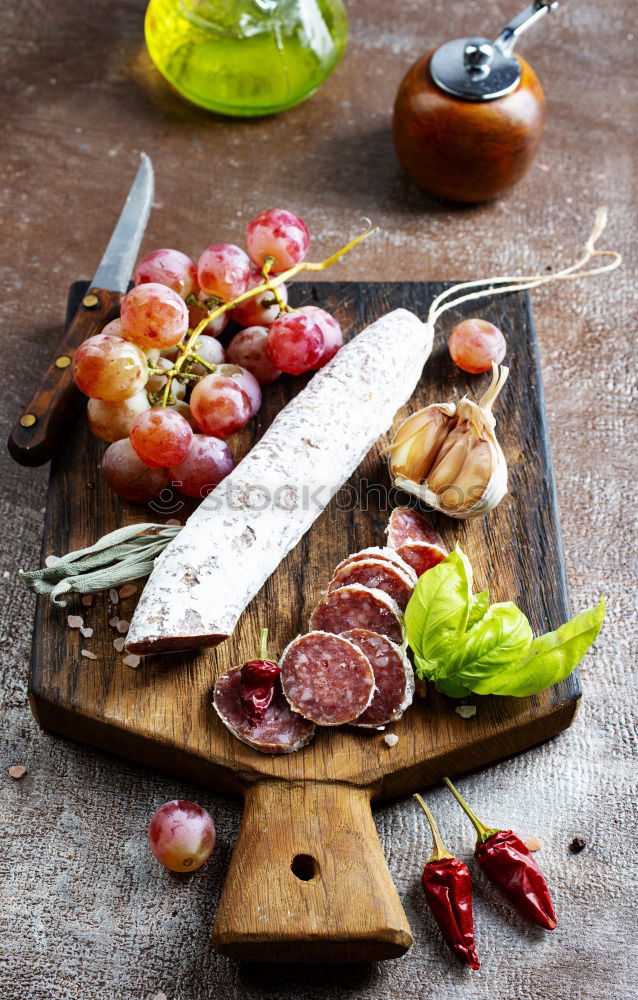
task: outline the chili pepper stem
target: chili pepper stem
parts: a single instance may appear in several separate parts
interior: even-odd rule
[[[437,825],[433,815],[421,796],[417,792],[413,795],[425,813],[429,824],[433,839],[433,852],[428,860],[428,864],[431,862],[454,857],[451,853],[448,852],[444,845]]]
[[[483,843],[492,835],[499,832],[499,828],[489,828],[478,818],[453,785],[448,777],[444,777],[443,780],[475,827],[478,837],[479,842]]]
[[[267,648],[268,632],[268,628],[262,628],[260,635],[260,642],[258,655],[258,659],[265,660],[267,659]]]

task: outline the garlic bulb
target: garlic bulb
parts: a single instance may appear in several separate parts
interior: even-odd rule
[[[390,468],[393,484],[417,496],[429,506],[455,518],[462,519],[478,517],[493,509],[507,492],[507,468],[504,456],[495,434],[495,420],[491,409],[509,374],[509,368],[493,364],[492,383],[478,404],[465,396],[457,403],[435,403],[413,414],[399,427],[390,449]]]

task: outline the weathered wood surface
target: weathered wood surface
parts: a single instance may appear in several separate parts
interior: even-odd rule
[[[19,782],[0,780],[3,827],[0,981],[3,998],[147,999],[162,991],[171,1000],[214,997],[376,998],[533,998],[537,1000],[634,1000],[637,991],[633,909],[636,887],[630,852],[636,823],[634,638],[636,558],[631,539],[632,498],[635,492],[635,332],[631,267],[610,278],[534,293],[571,598],[576,611],[606,593],[610,609],[604,632],[581,672],[585,697],[573,728],[557,740],[468,778],[461,785],[488,820],[543,837],[541,860],[554,885],[561,926],[553,935],[536,934],[498,903],[495,891],[478,876],[474,901],[483,969],[473,977],[451,960],[425,911],[418,879],[430,842],[417,809],[404,799],[375,813],[390,870],[417,940],[405,958],[374,967],[246,968],[211,951],[209,933],[241,808],[230,800],[43,733],[30,717],[25,692],[34,601],[16,583],[17,568],[38,562],[46,470],[22,470],[2,454],[4,602],[0,608],[3,766],[24,762],[30,774]],[[636,259],[633,84],[623,74],[636,49],[633,4],[620,0],[613,12],[591,0],[565,5],[521,47],[545,84],[549,122],[535,167],[507,200],[461,212],[429,202],[403,177],[392,154],[388,113],[400,79],[412,58],[452,33],[488,33],[515,12],[511,5],[489,11],[475,3],[385,5],[375,0],[348,3],[353,38],[345,62],[312,101],[278,119],[232,124],[181,105],[156,78],[141,47],[142,3],[96,3],[82,18],[69,0],[5,4],[0,61],[8,141],[3,148],[2,342],[4,358],[3,423],[7,432],[50,360],[70,280],[91,271],[120,209],[123,179],[133,175],[140,147],[164,166],[144,248],[175,244],[192,253],[214,239],[236,240],[241,222],[269,203],[288,205],[308,217],[318,257],[371,213],[385,232],[335,272],[338,277],[421,280],[555,266],[585,237],[593,204],[610,204],[609,243]],[[154,865],[145,851],[145,826],[156,805],[176,795],[198,799],[214,811],[220,835],[214,864],[180,883]],[[428,796],[453,851],[470,856],[468,828],[446,791],[433,788]],[[575,834],[588,842],[579,856],[567,851]]]
[[[37,601],[30,696],[37,719],[48,728],[222,790],[239,793],[259,780],[310,784],[306,809],[284,791],[252,795],[214,932],[215,944],[238,957],[292,959],[393,957],[405,950],[410,936],[387,872],[378,874],[379,860],[365,828],[353,829],[353,816],[361,815],[361,789],[378,802],[422,788],[448,774],[457,774],[523,749],[568,727],[575,712],[580,686],[573,676],[551,690],[528,699],[474,699],[480,709],[470,722],[454,712],[457,703],[430,691],[389,728],[400,737],[390,750],[381,735],[348,728],[321,729],[311,745],[289,756],[265,756],[233,738],[211,707],[211,689],[217,674],[255,655],[262,626],[269,625],[270,655],[277,656],[294,636],[307,630],[308,619],[336,565],[351,552],[384,542],[388,513],[402,497],[390,490],[386,460],[379,454],[388,437],[377,445],[246,609],[232,638],[213,650],[147,657],[133,673],[113,647],[114,630],[107,623],[114,613],[130,620],[134,598],[113,608],[104,593],[86,610],[76,596],[61,610],[42,597]],[[520,292],[483,303],[481,313],[506,333],[512,377],[498,400],[497,427],[509,470],[509,494],[490,517],[460,523],[431,515],[450,549],[458,541],[473,563],[477,591],[488,586],[493,600],[515,600],[524,608],[537,632],[553,629],[569,616],[536,340],[527,297]],[[78,419],[53,463],[41,557],[83,548],[123,524],[187,515],[177,490],[167,490],[146,509],[120,503],[97,472],[104,445],[91,436],[85,419]],[[443,286],[417,283],[295,284],[290,291],[293,305],[320,301],[339,318],[347,338],[393,308],[405,307],[422,317]],[[397,416],[394,426],[426,404],[483,393],[492,376],[463,376],[452,363],[446,345],[453,324],[474,314],[472,302],[448,313],[437,327],[433,349],[411,401]],[[252,446],[303,382],[287,376],[267,389],[259,416],[233,444],[237,457]],[[290,869],[290,858],[311,849],[321,870],[312,886],[299,886]],[[322,832],[338,826],[352,833],[322,844],[312,818],[317,813],[332,817]],[[88,640],[66,626],[67,613],[79,613],[95,633]],[[368,888],[353,905],[350,876],[354,869]],[[251,896],[267,895],[258,907],[248,900],[242,881]],[[82,647],[96,654],[96,662],[80,657]],[[277,823],[267,841],[257,834]],[[343,413],[343,433],[347,433],[348,413]]]

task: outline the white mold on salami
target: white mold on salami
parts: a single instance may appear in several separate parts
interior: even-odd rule
[[[404,649],[385,637],[367,629],[357,628],[344,633],[342,637],[347,638],[360,648],[370,661],[375,677],[376,690],[371,705],[351,724],[359,727],[370,728],[381,728],[385,725],[400,718],[413,700],[415,685],[414,672]]]
[[[401,610],[404,612],[415,585],[416,581],[414,573],[406,566],[402,567],[389,561],[371,558],[352,561],[336,571],[328,588],[329,593],[343,586],[354,583],[358,583],[366,587],[381,590],[395,600]]]
[[[397,603],[383,591],[353,583],[333,591],[322,598],[315,609],[310,620],[310,629],[340,634],[353,628],[365,628],[386,636],[396,643],[402,644],[404,640],[403,627],[403,616]]]
[[[402,308],[382,317],[347,343],[326,367],[316,373],[305,388],[282,410],[262,438],[232,472],[199,506],[157,561],[137,607],[127,639],[128,650],[145,653],[215,644],[230,636],[241,613],[284,557],[297,543],[382,434],[389,428],[396,412],[412,394],[431,349],[433,329]]]
[[[319,725],[334,726],[353,721],[371,704],[375,690],[374,672],[367,657],[357,645],[342,636],[316,630],[293,639],[285,649],[280,660],[282,690],[292,710]]]
[[[367,559],[372,558],[392,563],[410,574],[414,573],[404,562],[392,548],[388,547],[378,547],[374,546],[363,549],[348,556],[338,564],[334,572],[334,577],[338,574],[340,570],[349,564]],[[414,582],[416,585],[416,576],[414,576]]]
[[[272,754],[281,754],[293,752],[307,745],[314,737],[316,728],[312,723],[291,709],[281,690],[281,683],[277,681],[273,698],[262,719],[257,725],[252,725],[243,707],[241,700],[241,666],[236,666],[218,678],[215,685],[213,704],[217,713],[224,724],[239,740],[263,753]]]

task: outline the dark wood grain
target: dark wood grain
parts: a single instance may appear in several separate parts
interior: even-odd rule
[[[57,344],[56,351],[38,388],[18,419],[8,439],[8,448],[13,458],[21,464],[28,466],[38,466],[50,461],[60,443],[79,400],[79,394],[74,384],[71,365],[74,353],[83,341],[99,332],[107,322],[118,315],[122,296],[119,292],[91,288],[87,305],[79,301],[76,315]]]
[[[230,899],[240,898],[249,872],[256,895],[261,867],[268,861],[274,879],[290,879],[289,862],[309,841],[303,818],[314,814],[333,785],[369,802],[387,800],[438,780],[444,773],[458,773],[521,750],[568,727],[574,715],[580,691],[575,676],[532,699],[484,698],[476,717],[465,721],[454,711],[455,703],[431,691],[392,726],[400,741],[390,750],[379,732],[321,730],[311,747],[282,758],[264,756],[235,740],[210,708],[211,689],[217,673],[254,655],[260,628],[269,625],[272,656],[305,627],[311,610],[337,562],[354,549],[383,543],[388,510],[402,498],[389,492],[382,440],[243,614],[233,639],[212,650],[148,658],[134,672],[114,650],[107,595],[99,595],[89,613],[74,600],[64,611],[39,598],[37,605],[30,694],[33,711],[43,726],[236,795],[263,781],[262,804],[278,800],[279,861],[264,856],[256,831],[274,818],[254,809],[248,810],[226,890]],[[526,296],[510,295],[481,306],[481,314],[504,330],[512,373],[496,409],[499,435],[510,469],[510,494],[488,518],[462,523],[431,515],[449,547],[459,541],[473,563],[476,589],[489,586],[493,600],[514,600],[523,608],[537,632],[555,627],[569,615],[535,335]],[[408,947],[408,929],[387,879],[378,909],[344,907],[340,892],[339,861],[371,876],[381,860],[361,830],[359,835],[336,845],[332,886],[296,915],[296,934],[287,933],[282,918],[285,897],[274,893],[268,921],[257,920],[255,907],[230,905],[223,897],[215,939],[229,954],[303,960],[389,957]],[[118,501],[100,477],[98,467],[103,445],[92,437],[83,419],[78,422],[52,467],[42,555],[57,554],[89,544],[100,534],[126,523],[186,515],[177,493],[147,511]],[[321,302],[335,312],[349,335],[398,305],[425,316],[430,299],[445,285],[336,283],[321,286]],[[482,392],[488,377],[467,377],[451,364],[445,335],[460,317],[472,314],[467,310],[445,316],[416,394],[396,420],[428,403]],[[270,387],[258,417],[234,443],[238,455],[247,450],[304,380],[285,377]],[[299,809],[280,791],[282,786],[316,785],[315,808]],[[80,611],[96,631],[89,641],[65,626],[67,610]],[[319,301],[318,286],[300,283],[292,288],[294,303]],[[130,619],[134,597],[118,606],[117,615]],[[79,655],[83,645],[98,654],[94,662]],[[337,799],[345,810],[348,794],[330,800],[333,816]],[[325,933],[317,937],[317,905]]]
[[[545,121],[545,99],[541,85],[531,66],[518,56],[522,72],[519,84],[513,92],[493,101],[471,102],[448,95],[432,82],[429,66],[434,49],[420,58],[408,71],[400,86],[394,107],[393,130],[395,149],[403,166],[418,185],[431,195],[462,203],[475,203],[492,199],[519,181],[531,165],[543,132]]]

